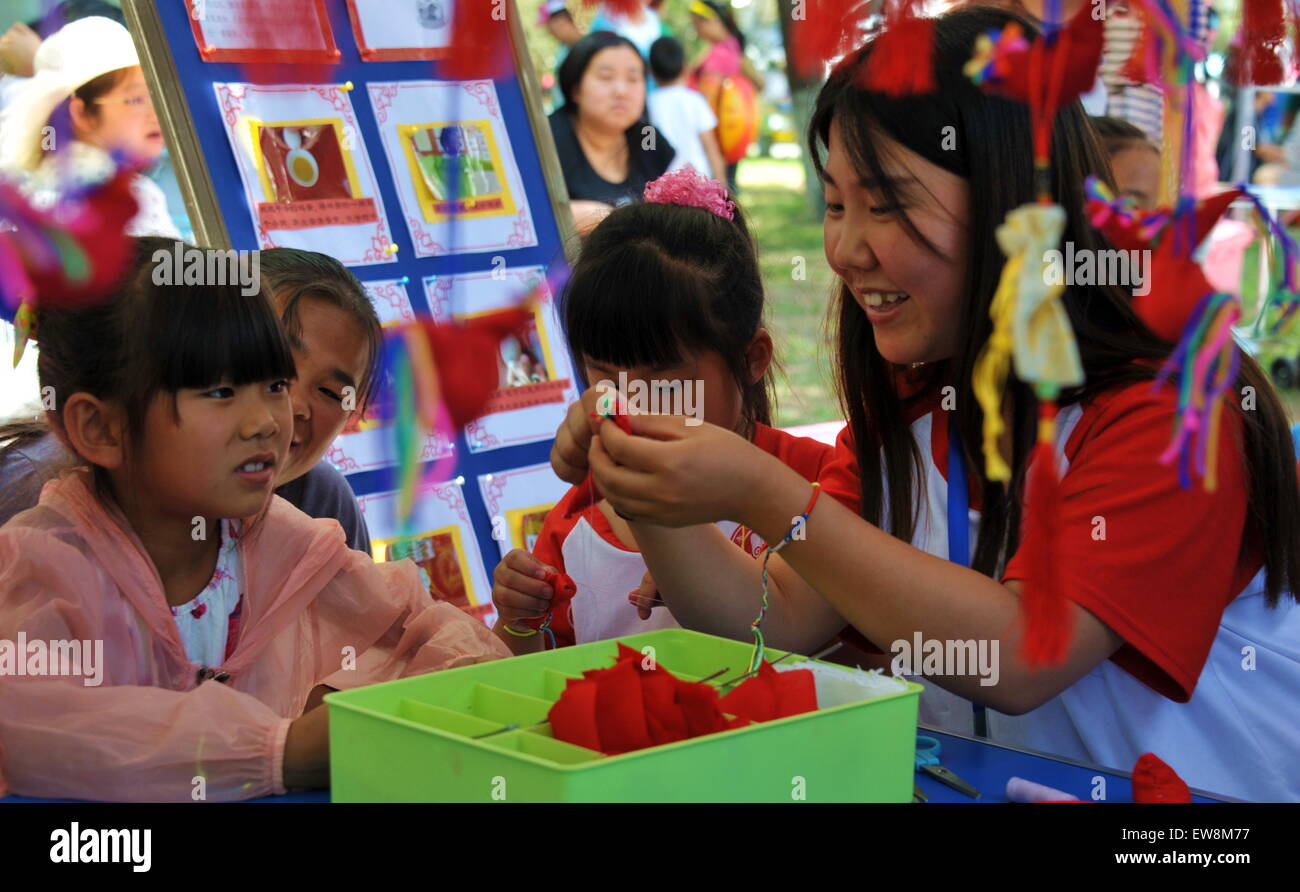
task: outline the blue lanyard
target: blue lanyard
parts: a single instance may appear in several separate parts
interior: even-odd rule
[[[955,415],[949,417],[948,432],[948,454],[947,527],[949,560],[962,566],[969,566],[969,499],[966,475]]]
[[[947,526],[949,560],[965,567],[969,567],[969,496],[966,473],[956,421],[955,413],[950,413],[948,427],[948,457]],[[983,738],[987,737],[987,720],[985,706],[973,703],[975,734]]]

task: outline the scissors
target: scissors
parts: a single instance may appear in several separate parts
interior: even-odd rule
[[[981,795],[980,791],[965,781],[956,774],[939,763],[940,743],[936,738],[918,734],[916,741],[915,763],[917,769],[949,787],[973,799],[978,799]]]

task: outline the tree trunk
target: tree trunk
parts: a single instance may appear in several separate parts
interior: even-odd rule
[[[794,64],[791,51],[791,24],[793,20],[793,8],[795,0],[776,0],[781,31],[786,53],[786,71],[790,88],[793,114],[802,150],[800,157],[804,170],[806,203],[810,214],[817,218],[821,217],[824,211],[823,191],[810,157],[807,152],[807,130],[821,83],[819,79],[802,77]]]

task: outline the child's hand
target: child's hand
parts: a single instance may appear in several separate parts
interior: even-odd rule
[[[636,607],[638,615],[641,620],[647,620],[651,618],[653,609],[664,605],[651,574],[647,570],[638,588],[629,593],[628,600]]]
[[[554,594],[552,587],[545,580],[546,574],[557,572],[553,568],[538,561],[526,550],[516,548],[509,552],[494,569],[492,599],[496,607],[500,622],[518,631],[528,631],[528,627],[521,625],[526,621],[537,619],[545,615],[550,608],[550,601]]]
[[[580,400],[570,405],[565,419],[557,431],[551,454],[551,463],[556,473],[562,480],[575,485],[582,483],[586,478],[588,471],[588,452],[600,419],[592,417],[602,402],[602,397],[607,403],[611,392],[608,387],[602,388],[593,386],[584,392]]]
[[[781,462],[731,431],[684,417],[631,414],[629,418],[636,435],[628,435],[617,424],[599,423],[599,436],[592,441],[589,456],[596,485],[613,508],[624,517],[634,521],[677,527],[727,520],[748,524],[753,509],[763,501],[755,495],[772,476],[791,472]]]

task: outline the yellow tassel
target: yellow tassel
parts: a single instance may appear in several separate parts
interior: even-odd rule
[[[1000,407],[1010,359],[1020,379],[1052,392],[1083,383],[1083,372],[1073,331],[1060,297],[1064,290],[1062,259],[1058,248],[1065,223],[1065,211],[1055,204],[1026,204],[1010,212],[995,234],[999,245],[1007,257],[990,309],[993,330],[974,367],[972,385],[984,414],[983,440],[987,475],[990,480],[1007,482],[1011,472],[1000,452],[999,441],[1005,428]]]
[[[1003,421],[1001,403],[1007,375],[1010,367],[1012,346],[1011,329],[1011,318],[1015,297],[1015,282],[1018,277],[1018,267],[1024,262],[1018,257],[1010,257],[1005,265],[990,307],[990,315],[993,321],[993,331],[981,351],[972,372],[972,387],[984,415],[983,432],[983,448],[986,466],[986,475],[990,481],[1010,481],[1010,470],[1000,452],[999,440],[1005,428]]]
[[[1220,421],[1223,408],[1223,401],[1218,401],[1212,410],[1206,461],[1206,471],[1204,479],[1204,487],[1206,491],[1212,493],[1216,491],[1217,481],[1217,457],[1220,433]]]

